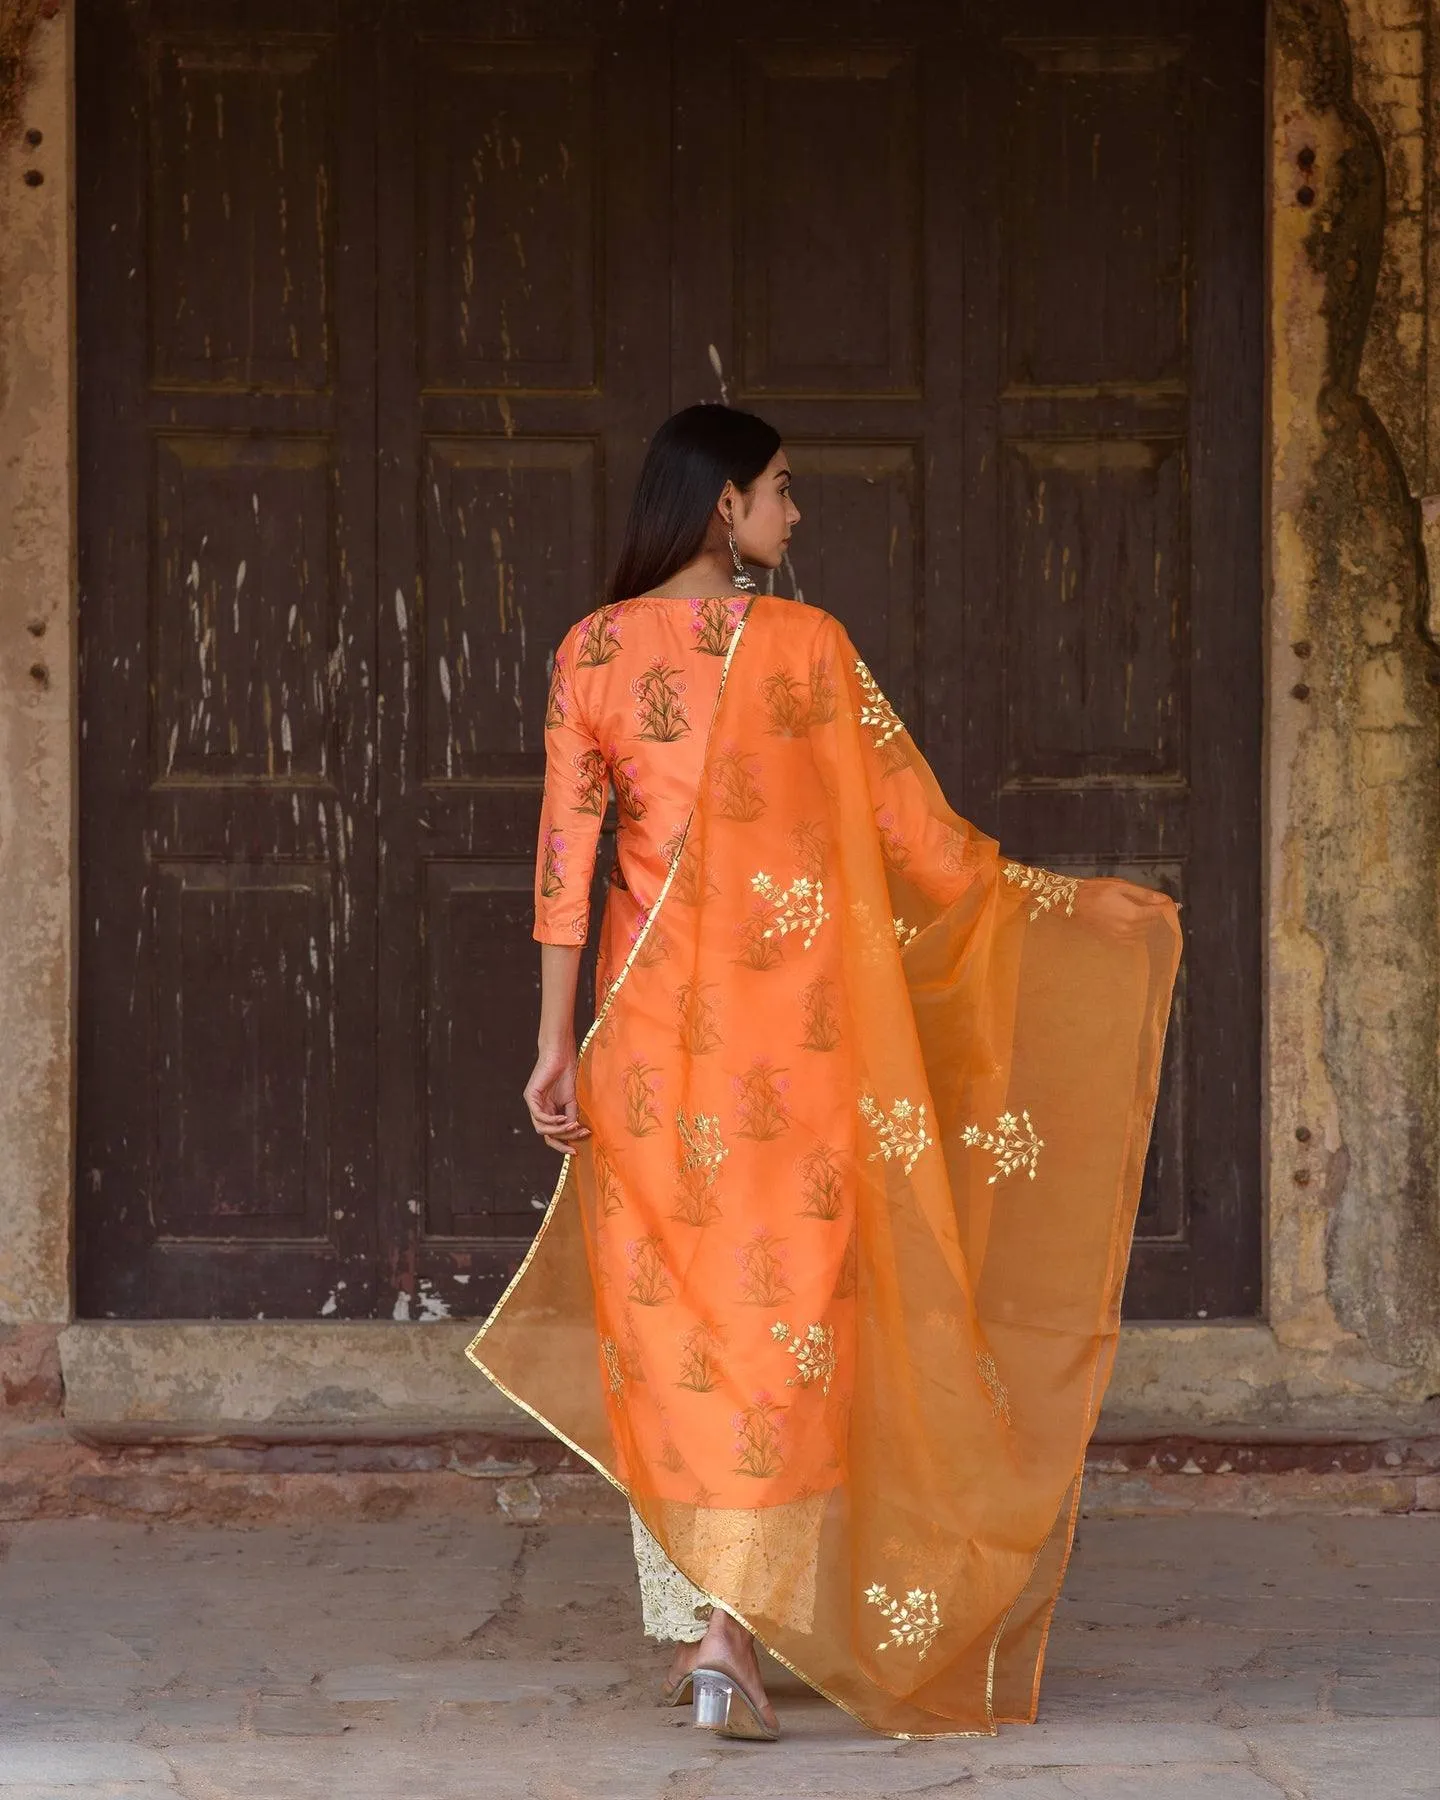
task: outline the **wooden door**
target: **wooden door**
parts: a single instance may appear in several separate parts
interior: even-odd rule
[[[1119,872],[1173,893],[1188,932],[1127,1297],[1131,1317],[1253,1314],[1259,1303],[1259,877],[1262,8],[1242,0],[1200,10],[1169,0],[1015,0],[947,7],[898,4],[788,6],[784,30],[720,51],[699,21],[677,55],[675,401],[713,395],[717,360],[731,400],[769,415],[786,433],[803,517],[788,582],[842,617],[923,746],[954,804],[1018,858],[1077,873]]]
[[[368,1316],[374,1308],[376,850],[373,758],[375,229],[367,158],[375,59],[323,0],[88,5],[79,24],[81,822],[79,920],[78,1306],[82,1316]]]
[[[941,616],[932,658],[938,713],[956,720],[948,766],[969,810],[1021,858],[1079,874],[1114,872],[1163,888],[1181,903],[1186,937],[1125,1305],[1132,1318],[1252,1315],[1259,1308],[1261,562],[1263,9],[1244,0],[1206,6],[1032,0],[996,13],[996,30],[970,59],[966,110],[964,606]]]
[[[482,1312],[525,1249],[557,1166],[529,1132],[517,1091],[531,1058],[537,987],[528,904],[547,657],[599,586],[650,426],[674,406],[722,395],[774,418],[790,444],[805,521],[785,579],[844,618],[962,810],[1023,858],[1073,870],[1122,869],[1177,893],[1190,934],[1127,1309],[1145,1317],[1250,1313],[1258,1302],[1258,964],[1260,12],[1235,0],[1192,17],[1176,0],[792,6],[780,31],[728,41],[698,10],[437,0],[388,9],[312,0],[274,12],[193,0],[93,0],[81,23],[82,622],[81,1311],[141,1315],[444,1317]]]
[[[381,41],[379,463],[380,588],[377,717],[380,888],[379,1187],[384,1288],[397,1315],[467,1314],[488,1307],[525,1253],[559,1170],[559,1158],[536,1140],[519,1093],[535,1059],[539,956],[530,934],[548,661],[568,626],[595,601],[652,425],[668,412],[668,59],[665,33],[642,5],[478,6],[471,0],[418,0],[390,16]],[[582,972],[582,1012],[594,977],[589,959]]]

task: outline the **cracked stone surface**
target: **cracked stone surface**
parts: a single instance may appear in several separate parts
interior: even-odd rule
[[[0,1800],[631,1800],[899,1800],[929,1795],[987,1800],[1440,1800],[1440,1516],[1245,1519],[1207,1515],[1086,1521],[1057,1617],[1037,1724],[984,1739],[901,1743],[871,1735],[771,1664],[771,1688],[786,1736],[777,1746],[735,1745],[692,1730],[687,1715],[652,1704],[666,1651],[642,1640],[627,1527],[608,1522],[548,1524],[484,1516],[467,1523],[453,1518],[247,1530],[71,1521],[0,1527]]]

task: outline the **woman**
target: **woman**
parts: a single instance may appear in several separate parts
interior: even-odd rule
[[[662,1695],[729,1736],[775,1737],[754,1640],[875,1729],[903,1736],[983,1731],[1033,1717],[1045,1639],[1073,1533],[1083,1456],[1108,1376],[1180,940],[1175,908],[1165,896],[1115,879],[1078,880],[1012,862],[947,806],[928,767],[839,623],[820,609],[756,593],[745,563],[777,568],[799,516],[779,435],[752,414],[700,405],[669,419],[650,445],[607,601],[571,628],[556,654],[547,709],[547,771],[535,886],[543,981],[539,1057],[525,1094],[536,1131],[566,1159],[534,1248],[468,1352],[474,1363],[629,1495],[647,1632],[678,1643]],[[571,1022],[596,844],[609,788],[619,816],[616,865],[601,927],[596,1020],[577,1054]]]

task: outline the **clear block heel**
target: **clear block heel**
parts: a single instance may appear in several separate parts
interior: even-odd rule
[[[777,1730],[767,1725],[751,1698],[739,1681],[723,1670],[712,1668],[696,1668],[693,1672],[693,1704],[692,1721],[695,1727],[711,1730],[727,1737],[759,1741],[775,1741],[779,1735]]]

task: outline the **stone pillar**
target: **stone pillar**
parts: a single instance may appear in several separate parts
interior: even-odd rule
[[[73,917],[75,574],[73,394],[71,67],[70,14],[40,0],[0,2],[0,730],[0,1298],[0,1324],[50,1328],[70,1318],[73,1127]]]

